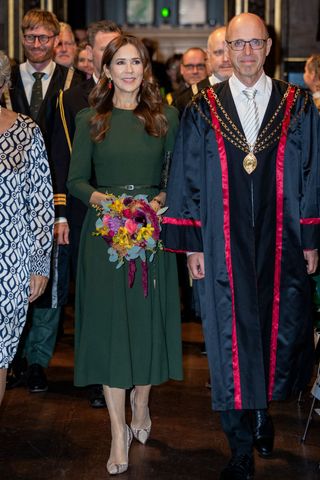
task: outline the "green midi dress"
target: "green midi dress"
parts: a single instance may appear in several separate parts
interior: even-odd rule
[[[97,214],[90,205],[82,229],[79,253],[76,294],[75,361],[75,384],[81,386],[98,383],[120,388],[129,388],[136,385],[159,384],[171,378],[178,380],[182,378],[181,330],[178,285],[175,254],[160,251],[148,266],[148,296],[144,297],[140,261],[136,260],[137,270],[132,288],[128,286],[128,262],[118,270],[109,260],[107,252],[108,246],[102,238],[93,236]],[[77,126],[73,148],[68,184],[70,193],[88,205],[92,193],[96,190],[119,194],[147,194],[150,201],[158,192],[162,167],[166,152],[172,151],[178,126],[178,117],[175,109],[168,107],[165,112],[169,125],[167,136],[160,138],[152,137],[146,133],[142,123],[131,111],[113,108],[110,124],[110,129],[101,143],[93,142],[90,137],[89,122],[94,111],[88,108],[79,113],[76,120]],[[146,186],[132,191],[124,190],[125,185]],[[92,186],[92,177],[96,186]]]

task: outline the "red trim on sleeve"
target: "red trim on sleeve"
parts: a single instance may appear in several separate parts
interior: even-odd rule
[[[307,225],[311,225],[320,224],[320,218],[303,218],[301,219],[300,220],[300,224]]]
[[[222,176],[223,211],[223,218],[224,216],[223,226],[225,242],[225,250],[226,264],[229,280],[231,294],[232,314],[232,363],[234,383],[234,403],[235,409],[242,409],[241,383],[238,347],[237,332],[235,306],[234,289],[234,285],[232,265],[231,239],[230,228],[230,208],[229,191],[228,168],[227,157],[224,143],[218,118],[215,114],[216,112],[216,105],[214,96],[211,90],[209,88],[207,92],[211,107],[211,116],[217,142],[221,166]]]
[[[290,122],[290,111],[293,103],[295,92],[295,88],[291,87],[287,97],[285,110],[280,139],[277,152],[276,163],[276,228],[275,251],[275,265],[274,278],[273,297],[272,320],[271,334],[270,353],[269,384],[268,394],[269,402],[272,398],[275,381],[275,376],[277,356],[277,346],[279,325],[280,307],[280,293],[281,271],[282,250],[283,232],[283,219],[284,175],[284,160],[288,129]]]
[[[163,217],[162,222],[164,224],[169,224],[179,226],[186,226],[201,227],[201,221],[197,220],[189,219],[181,219],[169,217]]]

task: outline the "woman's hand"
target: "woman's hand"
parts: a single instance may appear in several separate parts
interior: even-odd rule
[[[106,200],[107,196],[106,194],[98,191],[94,191],[96,192],[93,192],[90,198],[89,203],[92,205],[100,205],[102,201]]]
[[[149,203],[155,212],[157,212],[162,208],[165,206],[166,198],[166,194],[165,192],[161,192],[153,198]]]
[[[30,280],[30,290],[29,301],[30,303],[36,300],[39,296],[43,294],[47,285],[48,281],[48,278],[44,276],[36,275],[31,275]]]

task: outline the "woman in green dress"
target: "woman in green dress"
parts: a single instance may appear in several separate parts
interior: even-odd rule
[[[137,270],[132,288],[128,284],[128,264],[116,269],[114,264],[108,261],[108,246],[102,238],[93,236],[97,214],[92,206],[88,211],[82,230],[79,256],[76,303],[75,385],[103,384],[104,392],[111,422],[112,444],[106,470],[111,474],[123,473],[128,467],[128,452],[133,436],[143,444],[147,441],[151,428],[148,404],[151,385],[159,384],[171,378],[178,380],[182,378],[181,332],[178,286],[175,258],[172,254],[160,251],[148,265],[148,296],[143,295],[141,261],[136,261]],[[68,184],[69,192],[90,206],[99,204],[106,199],[106,193],[135,195],[146,194],[153,209],[158,210],[165,203],[165,192],[161,185],[161,178],[165,163],[173,149],[178,123],[177,111],[171,107],[163,106],[160,95],[151,75],[151,67],[147,52],[141,41],[132,36],[124,35],[113,39],[106,48],[103,55],[101,79],[91,95],[91,108],[78,113]],[[125,423],[125,401],[126,389],[130,389],[132,416],[130,428]]]

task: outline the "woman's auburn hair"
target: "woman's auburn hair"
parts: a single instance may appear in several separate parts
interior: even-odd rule
[[[118,50],[125,45],[133,45],[137,50],[141,59],[143,67],[143,80],[138,93],[138,105],[133,111],[134,115],[141,120],[147,133],[152,136],[157,137],[162,137],[167,133],[168,127],[168,123],[163,111],[163,102],[158,88],[152,76],[151,64],[148,53],[143,43],[137,38],[131,35],[119,35],[110,42],[106,47],[103,54],[101,66],[101,76],[99,81],[92,91],[89,97],[89,103],[96,111],[90,121],[90,130],[92,139],[97,142],[103,141],[106,134],[110,127],[110,120],[113,108],[113,104],[114,86],[109,88],[110,79],[105,75],[104,66],[110,68],[111,61]]]

